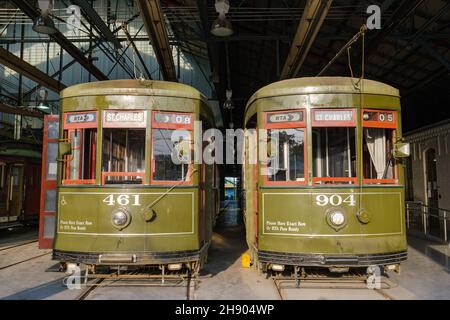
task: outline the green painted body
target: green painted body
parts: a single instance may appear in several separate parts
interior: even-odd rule
[[[328,255],[371,255],[403,252],[407,250],[404,200],[404,168],[401,161],[397,162],[399,185],[364,185],[362,181],[362,154],[363,140],[361,115],[362,105],[364,109],[397,110],[397,138],[401,138],[401,129],[400,98],[397,90],[387,85],[365,79],[363,94],[352,85],[360,79],[326,77],[328,78],[301,78],[277,82],[261,89],[251,98],[247,106],[245,118],[246,123],[253,117],[257,116],[257,128],[263,128],[263,114],[267,111],[306,109],[306,123],[307,167],[305,174],[308,184],[301,186],[269,186],[264,184],[264,176],[255,174],[263,169],[260,161],[258,165],[244,164],[244,185],[246,197],[245,218],[248,244],[251,249],[253,259],[258,261],[258,252],[262,251],[282,253]],[[331,185],[313,186],[312,181],[312,143],[311,110],[320,108],[354,108],[357,113],[356,149],[358,185]],[[339,230],[333,229],[327,222],[327,211],[334,207],[330,204],[319,206],[315,197],[319,195],[339,195],[344,199],[350,195],[354,196],[355,206],[349,206],[343,203],[337,206],[345,212],[346,226]],[[362,223],[356,216],[363,209],[370,217],[369,223]]]
[[[82,254],[122,253],[144,253],[148,254],[198,251],[209,244],[212,234],[212,229],[217,209],[218,192],[213,188],[212,166],[192,164],[192,184],[187,186],[159,185],[150,185],[151,161],[151,118],[150,114],[151,110],[165,111],[188,112],[193,113],[195,120],[208,121],[213,128],[215,122],[212,112],[204,97],[196,90],[186,85],[159,81],[122,80],[99,82],[79,85],[68,88],[61,93],[61,115],[65,112],[99,110],[97,138],[97,145],[102,146],[101,110],[147,110],[147,117],[145,161],[145,178],[142,184],[128,185],[101,185],[101,163],[102,151],[100,147],[96,149],[96,177],[94,185],[61,185],[63,165],[59,163],[58,172],[56,232],[54,242],[54,251],[68,252],[81,256],[76,262],[83,262]],[[121,231],[111,224],[112,213],[121,207],[131,214],[131,223]],[[153,203],[152,207],[155,217],[149,221],[149,210],[145,210],[146,206]],[[116,198],[121,195],[125,195],[130,199],[128,204]],[[60,117],[60,137],[63,137],[63,117]],[[116,199],[114,205],[104,199],[111,195]],[[139,195],[138,206],[134,200],[135,195]]]
[[[100,253],[107,252],[140,252],[144,251],[157,252],[196,250],[200,249],[198,222],[198,191],[194,188],[174,190],[154,205],[153,209],[157,215],[153,222],[146,222],[144,214],[141,210],[143,206],[134,206],[108,205],[102,201],[111,194],[140,195],[140,204],[150,204],[167,191],[167,189],[129,188],[59,188],[58,196],[59,207],[57,219],[58,228],[55,249],[68,251]],[[132,217],[130,225],[122,231],[117,230],[111,223],[111,212],[120,207],[126,208],[130,213]]]

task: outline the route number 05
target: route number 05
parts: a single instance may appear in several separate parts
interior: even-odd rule
[[[326,206],[330,204],[330,205],[335,206],[339,206],[343,204],[347,204],[349,206],[355,206],[356,202],[353,194],[347,196],[347,197],[343,198],[341,195],[337,194],[329,195],[320,194],[316,196],[316,205],[321,206]]]
[[[106,197],[103,201],[105,203],[109,206],[112,206],[116,204],[116,203],[123,206],[126,206],[131,204],[133,206],[141,206],[140,202],[140,198],[139,195],[129,195],[123,194],[117,195],[115,198],[115,195],[111,194]]]

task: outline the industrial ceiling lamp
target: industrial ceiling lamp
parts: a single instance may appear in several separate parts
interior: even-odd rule
[[[37,109],[44,111],[49,109],[49,107],[47,101],[48,96],[48,92],[46,89],[42,88],[40,88],[40,89],[38,92],[38,101],[40,101],[39,105],[36,106]]]
[[[32,28],[33,30],[38,33],[50,35],[55,33],[58,31],[55,26],[54,22],[50,16],[51,11],[53,7],[51,0],[38,0],[39,7],[41,12],[39,16],[35,19]]]
[[[232,35],[233,31],[231,23],[226,17],[227,12],[228,13],[230,5],[228,0],[216,0],[215,5],[216,12],[219,13],[219,17],[212,23],[211,33],[216,36],[221,37],[226,37]]]

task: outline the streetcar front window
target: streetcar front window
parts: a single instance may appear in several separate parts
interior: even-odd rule
[[[158,128],[153,130],[153,150],[152,173],[152,180],[157,181],[189,181],[189,176],[188,172],[189,167],[190,147],[190,133],[185,130],[158,129]],[[183,149],[183,145],[188,146]],[[175,151],[174,148],[178,148]]]
[[[103,179],[105,184],[139,184],[143,183],[145,167],[145,129],[115,128],[104,128],[103,133],[102,164]]]
[[[355,128],[351,127],[316,127],[312,129],[313,139],[313,172],[315,184],[354,184],[356,181],[356,153]]]
[[[388,182],[393,179],[395,179],[394,160],[393,155],[393,135],[394,131],[393,129],[379,128],[364,128],[363,161],[364,179],[368,179],[370,183],[370,180],[378,180]]]
[[[277,143],[270,143],[278,149],[273,151],[274,156],[269,158],[267,166],[268,181],[275,182],[287,182],[292,181],[301,182],[305,181],[305,130],[302,128],[295,128],[291,129],[272,129],[268,130],[268,138],[272,141]]]
[[[95,178],[95,172],[96,174],[95,166],[97,134],[97,128],[93,129],[81,129],[65,130],[64,134],[64,138],[71,142],[72,150],[72,154],[66,157],[66,168],[63,173],[63,183],[92,183]]]

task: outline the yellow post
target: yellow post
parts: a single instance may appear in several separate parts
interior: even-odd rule
[[[246,252],[242,254],[241,259],[242,267],[245,268],[250,268],[251,258],[250,254],[247,252]]]

